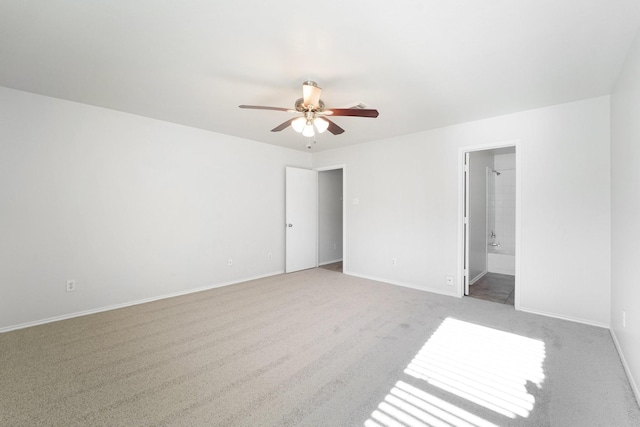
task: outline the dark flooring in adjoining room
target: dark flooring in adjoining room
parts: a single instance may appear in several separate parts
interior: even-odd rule
[[[334,263],[326,264],[319,266],[321,268],[332,271],[342,273],[343,271],[343,261],[339,261]]]
[[[495,273],[488,273],[469,287],[469,296],[471,297],[513,306],[514,300],[515,276]]]

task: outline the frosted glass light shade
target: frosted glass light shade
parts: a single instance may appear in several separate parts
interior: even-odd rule
[[[304,117],[300,117],[295,119],[291,122],[291,124],[293,128],[296,132],[301,133],[303,130],[306,124],[306,120]]]
[[[304,127],[303,132],[302,130],[302,135],[308,137],[313,137],[315,134],[312,123],[307,123]]]
[[[326,131],[329,125],[329,124],[325,119],[318,117],[314,119],[314,123],[318,132],[318,133],[322,133]]]

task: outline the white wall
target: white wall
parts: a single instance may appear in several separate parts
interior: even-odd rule
[[[494,157],[492,151],[476,151],[469,154],[469,258],[469,280],[472,282],[480,276],[487,272],[487,262],[488,236],[490,232],[487,228],[488,223],[487,168],[493,169]]]
[[[491,192],[492,202],[490,206],[494,230],[496,234],[496,241],[500,243],[500,250],[510,253],[515,253],[516,243],[515,229],[516,225],[516,164],[515,153],[496,155],[494,159],[494,166],[495,170],[499,171],[501,175],[492,174],[491,180],[493,185],[493,191]]]
[[[611,249],[612,255],[612,278],[611,327],[618,346],[622,354],[638,400],[640,402],[640,283],[638,279],[638,263],[640,259],[640,33],[638,34],[611,96],[611,187],[612,229]],[[626,328],[622,324],[622,311],[626,311]]]
[[[318,260],[320,265],[340,261],[343,259],[343,205],[342,197],[343,185],[343,169],[333,169],[335,170],[320,171],[318,177],[318,205],[319,209],[318,218],[319,223],[318,226],[319,231],[318,240],[319,244],[318,253]]]
[[[315,167],[346,164],[346,220],[348,273],[446,294],[455,295],[455,289],[445,285],[445,276],[457,273],[460,237],[458,233],[459,148],[520,139],[522,222],[521,236],[520,309],[606,326],[610,319],[610,235],[609,96],[597,98],[504,116],[318,153],[313,158]],[[398,266],[390,264],[393,257],[398,259]]]
[[[91,106],[0,88],[0,330],[46,319],[277,273],[284,270],[284,165],[311,167],[311,154],[286,149]],[[78,291],[65,293],[66,279],[76,279]],[[228,258],[233,258],[233,267],[226,266]]]
[[[348,273],[452,295],[456,289],[445,286],[445,275],[456,275],[458,263],[459,147],[519,139],[522,163],[522,255],[519,287],[521,309],[602,325],[610,322],[610,235],[609,96],[478,121],[314,154],[299,152],[132,115],[0,88],[0,263],[0,329],[32,322],[276,273],[283,270],[284,166],[317,167],[345,164]],[[629,141],[638,136],[624,109],[617,121],[627,125],[615,148],[634,149]],[[630,263],[622,234],[618,232],[613,241],[618,264]],[[636,172],[630,156],[620,155],[614,160],[625,177]],[[616,283],[614,301],[633,301],[631,285]],[[614,192],[625,194],[636,191],[616,178]],[[621,83],[617,103],[627,102],[630,85]],[[64,293],[66,279],[78,280],[78,292]],[[617,205],[616,217],[631,215]],[[225,265],[228,257],[235,259],[232,268]],[[632,323],[638,316],[628,313]]]

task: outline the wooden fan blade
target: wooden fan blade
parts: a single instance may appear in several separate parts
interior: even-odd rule
[[[330,132],[334,135],[342,134],[346,131],[332,121],[325,117],[322,118],[327,121],[329,125],[327,129]]]
[[[278,132],[283,130],[289,126],[291,125],[292,121],[296,119],[297,118],[293,118],[291,119],[286,121],[271,130],[271,132]]]
[[[334,109],[328,109],[322,113],[333,116],[348,116],[365,117],[376,118],[379,114],[377,110],[373,109],[367,109],[345,108],[338,108]]]
[[[239,108],[248,109],[249,109],[272,110],[290,112],[292,110],[291,109],[279,107],[260,106],[252,105],[239,105]]]

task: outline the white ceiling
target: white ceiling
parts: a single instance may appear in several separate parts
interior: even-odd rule
[[[244,0],[120,0],[98,1],[60,0],[1,0],[0,5],[0,85],[127,112],[304,151],[306,139],[289,128],[276,134],[269,130],[291,117],[290,113],[239,109],[238,104],[255,104],[290,108],[301,95],[301,82],[312,78],[323,88],[322,100],[330,107],[347,107],[361,102],[380,111],[378,119],[341,117],[332,119],[347,131],[342,135],[320,134],[314,152],[498,115],[609,94],[640,24],[640,0],[326,0],[321,2]]]

